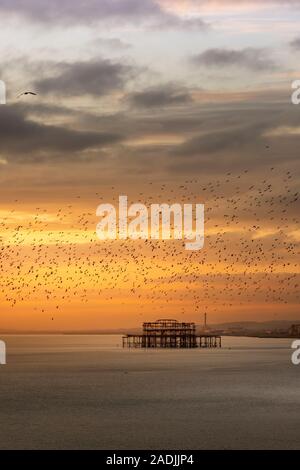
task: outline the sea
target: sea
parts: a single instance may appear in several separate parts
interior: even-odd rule
[[[103,449],[108,450],[159,449],[163,450],[216,449],[300,449],[300,367],[292,364],[292,340],[224,337],[222,349],[166,350],[122,349],[122,335],[14,335],[1,337],[7,348],[7,365],[0,365],[0,449]]]

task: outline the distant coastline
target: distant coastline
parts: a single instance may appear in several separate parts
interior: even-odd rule
[[[294,338],[295,334],[290,334],[291,327],[296,324],[300,324],[300,319],[296,319],[292,320],[279,320],[264,322],[251,322],[247,321],[243,322],[232,322],[217,324],[212,324],[207,327],[206,333],[217,334],[224,336],[252,337],[261,338]],[[116,329],[78,330],[0,330],[0,335],[119,335],[140,333],[141,329],[139,328],[120,328]],[[200,333],[204,333],[202,325],[197,325],[197,331]]]

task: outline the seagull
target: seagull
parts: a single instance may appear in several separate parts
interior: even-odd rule
[[[32,91],[27,91],[22,93],[17,97],[19,98],[24,95],[28,95],[37,96],[37,93],[31,92]]]

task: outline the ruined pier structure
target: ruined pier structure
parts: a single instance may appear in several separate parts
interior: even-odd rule
[[[147,322],[143,324],[143,330],[142,334],[129,334],[123,337],[123,347],[144,348],[217,348],[221,347],[221,337],[213,334],[205,333],[198,335],[196,333],[196,327],[195,323],[181,323],[176,320],[170,319],[163,319],[152,322]]]

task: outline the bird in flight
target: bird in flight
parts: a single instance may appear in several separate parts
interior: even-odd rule
[[[28,95],[37,96],[37,93],[31,92],[32,91],[28,91],[24,92],[19,95],[18,96],[19,99],[21,96]]]

